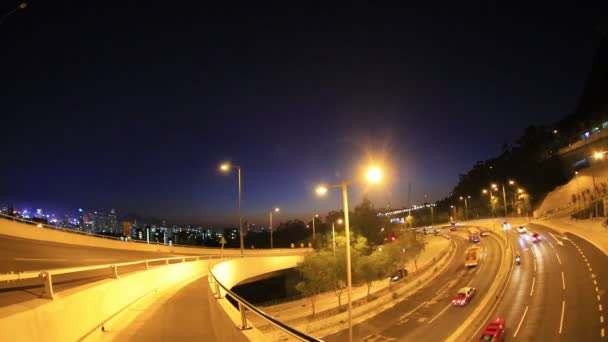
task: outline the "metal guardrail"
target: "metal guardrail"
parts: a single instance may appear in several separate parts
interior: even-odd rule
[[[210,286],[214,291],[215,297],[218,299],[222,299],[221,288],[232,298],[238,303],[238,308],[241,315],[241,323],[240,330],[246,330],[251,329],[248,323],[246,315],[247,310],[251,311],[263,319],[279,329],[302,341],[318,342],[322,342],[324,341],[308,335],[293,328],[286,324],[281,322],[262,311],[220,283],[210,269],[209,272],[209,283],[214,285]]]
[[[192,261],[197,261],[203,259],[207,259],[222,258],[218,255],[211,255],[207,256],[189,256],[152,259],[119,263],[99,265],[74,267],[67,268],[53,269],[38,271],[27,271],[16,273],[0,274],[0,282],[5,282],[18,281],[32,279],[42,279],[44,286],[44,291],[41,298],[54,299],[53,282],[52,280],[53,276],[99,270],[109,270],[114,278],[119,278],[118,269],[120,267],[143,264],[148,271],[151,263],[163,262],[166,266],[173,260],[180,260],[181,262]],[[13,287],[20,287],[20,285],[16,285]]]

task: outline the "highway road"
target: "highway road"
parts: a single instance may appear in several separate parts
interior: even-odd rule
[[[485,292],[489,289],[495,277],[502,259],[503,251],[500,244],[495,236],[484,237],[479,245],[482,249],[482,258],[479,266],[471,269],[464,267],[464,251],[470,244],[464,237],[464,232],[452,233],[453,239],[457,244],[456,256],[443,273],[438,276],[432,283],[418,290],[415,294],[386,311],[364,322],[353,326],[353,339],[359,341],[441,341],[449,337],[452,332],[458,328],[477,306]],[[453,307],[451,301],[459,288],[472,285],[479,291],[469,304],[463,307]],[[343,341],[348,339],[348,331],[344,330],[322,338],[326,341]]]
[[[606,287],[604,274],[608,269],[608,257],[591,244],[569,233],[564,235],[543,226],[533,224],[528,226],[529,234],[518,234],[514,228],[509,234],[509,240],[515,251],[522,256],[522,265],[515,266],[501,302],[485,321],[497,316],[505,318],[507,328],[506,335],[509,340],[534,341],[598,341],[607,340],[606,321],[606,306],[605,291]],[[540,242],[532,243],[531,232],[538,232],[542,238]]]
[[[0,235],[0,273],[70,267],[111,263],[178,256],[170,253],[150,252],[90,247],[23,239]],[[130,242],[125,242],[126,247]]]
[[[91,247],[30,240],[11,237],[0,235],[0,272],[4,273],[52,269],[92,265],[108,264],[140,260],[171,257],[177,255],[159,252],[147,252]],[[11,283],[0,283],[0,306],[18,303],[40,297],[43,289],[41,281],[37,280],[27,280]],[[109,270],[98,270],[94,271],[63,275],[54,277],[54,288],[57,292],[93,281],[101,280],[113,276]],[[139,265],[123,267],[118,271],[122,274],[141,270],[145,267]]]

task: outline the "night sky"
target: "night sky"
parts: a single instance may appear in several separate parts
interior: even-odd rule
[[[1,131],[0,203],[69,210],[79,208],[139,213],[178,223],[236,223],[236,176],[218,173],[219,161],[231,160],[243,167],[244,214],[249,221],[263,223],[270,207],[281,206],[279,219],[302,218],[340,208],[342,198],[337,190],[324,200],[313,195],[315,183],[334,182],[355,177],[359,167],[370,161],[384,164],[388,172],[385,185],[367,189],[376,207],[406,205],[408,182],[412,182],[411,202],[420,204],[425,194],[434,201],[447,195],[459,178],[477,161],[497,155],[503,143],[512,143],[529,124],[552,124],[575,109],[594,56],[596,16],[607,13],[606,8],[504,7],[485,1],[466,7],[462,1],[386,8],[371,4],[328,7],[317,5],[296,7],[294,2],[284,2],[283,7],[265,7],[261,2],[250,2],[248,6],[212,7],[194,2],[75,2],[33,1],[28,8],[10,15],[0,26],[2,78]],[[351,187],[351,206],[360,201],[364,186]],[[18,2],[2,0],[0,13],[9,12]]]

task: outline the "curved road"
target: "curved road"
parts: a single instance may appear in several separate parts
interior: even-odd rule
[[[606,304],[605,293],[606,285],[602,275],[608,268],[608,257],[591,244],[576,236],[568,233],[564,235],[538,224],[530,224],[528,228],[529,234],[518,234],[514,228],[509,234],[509,240],[515,251],[522,256],[522,264],[514,267],[510,280],[500,303],[488,319],[498,316],[506,319],[506,337],[510,340],[528,341],[532,340],[549,341],[599,341],[608,340],[606,328]],[[531,239],[532,232],[538,232],[542,238],[540,242],[533,243]]]
[[[461,232],[453,234],[457,247],[456,256],[443,273],[438,276],[432,283],[418,290],[415,294],[386,311],[364,322],[353,326],[353,339],[359,341],[370,341],[401,340],[416,341],[420,340],[439,341],[445,340],[467,317],[474,310],[481,298],[491,285],[501,262],[503,249],[495,236],[484,237],[480,243],[482,258],[478,267],[469,269],[464,266],[464,251],[470,244]],[[472,286],[477,288],[477,293],[470,303],[463,307],[453,307],[450,302],[458,289],[465,286]],[[348,339],[348,331],[344,330],[337,333],[324,337],[324,341],[343,341]]]

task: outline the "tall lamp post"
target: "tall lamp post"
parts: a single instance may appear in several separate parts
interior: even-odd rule
[[[281,210],[277,207],[272,209],[269,212],[269,220],[270,228],[269,226],[270,232],[270,249],[273,249],[273,212],[278,212]]]
[[[245,256],[244,255],[244,240],[242,224],[242,194],[241,167],[236,165],[232,165],[231,163],[222,163],[220,166],[220,170],[224,172],[228,172],[232,169],[237,169],[238,173],[238,205],[239,227],[240,241],[241,257]]]
[[[336,248],[335,233],[334,222],[332,222],[332,234],[333,252],[334,257],[336,254]],[[339,219],[335,222],[342,225],[343,221],[342,219]]]
[[[327,186],[328,185],[321,185],[316,188],[317,194],[322,195],[326,194],[329,188],[341,188],[343,201],[344,218],[346,241],[346,254],[347,286],[348,310],[349,342],[352,342],[353,338],[352,323],[352,278],[351,265],[350,242],[349,215],[348,204],[348,196],[347,187],[358,182],[360,180],[358,179],[347,181],[343,181],[340,183]],[[382,178],[382,171],[376,167],[370,167],[366,174],[366,178],[369,183],[378,183]]]
[[[490,216],[493,216],[493,211],[494,213],[493,206],[493,199],[492,188],[488,189],[490,190],[486,189],[482,189],[482,193],[484,194],[488,194],[489,192],[490,200],[490,212],[491,210]]]
[[[508,214],[506,198],[505,184],[501,184],[502,191],[503,197],[504,211],[505,215],[505,219],[507,218]],[[498,190],[498,188],[497,184],[493,183],[495,184],[491,184],[492,189],[497,190]],[[513,180],[509,180],[508,183],[510,186],[515,185],[515,181]]]
[[[450,208],[452,208],[454,213],[453,221],[457,221],[456,214],[456,206],[454,205],[450,205]]]
[[[319,217],[319,216],[320,215],[317,214],[313,215],[312,219],[313,235],[313,244],[316,238],[315,221],[315,219]]]
[[[469,199],[472,197],[470,196],[460,196],[460,200],[464,200],[465,208],[465,221],[468,221],[468,206],[467,199]]]
[[[3,24],[6,19],[7,18],[19,10],[23,10],[23,9],[27,8],[28,4],[25,2],[20,2],[19,5],[10,11],[0,16],[0,25]]]
[[[596,185],[593,164],[590,168],[592,176],[592,181],[594,189],[594,193],[596,197],[594,206],[595,208],[595,217],[597,217],[599,213],[598,212],[598,198],[597,200],[598,195],[598,191]],[[593,156],[596,161],[603,159],[604,155],[604,153],[600,152],[596,152]]]

